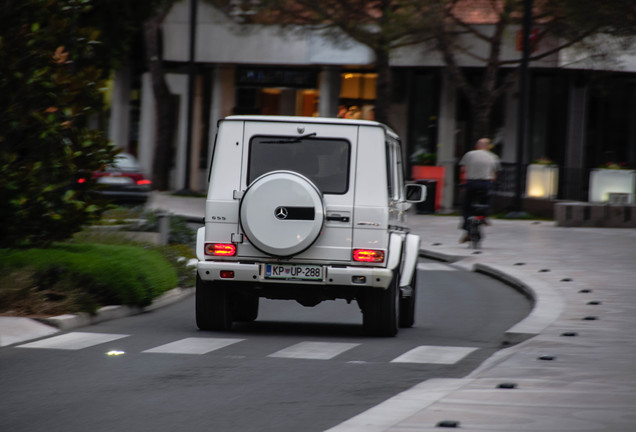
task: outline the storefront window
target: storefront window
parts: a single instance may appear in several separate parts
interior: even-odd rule
[[[236,105],[234,109],[234,114],[244,114],[316,116],[318,110],[317,71],[313,69],[289,69],[239,67],[236,71],[235,77],[236,89]]]
[[[434,165],[437,151],[437,144],[439,100],[439,82],[437,73],[433,72],[418,72],[414,74],[410,105],[409,138],[409,160],[412,165]]]
[[[343,118],[350,118],[372,120],[374,119],[374,108],[376,96],[376,91],[377,73],[346,72],[341,74],[341,79],[340,102],[338,112],[338,117]]]
[[[561,75],[549,74],[536,74],[532,80],[532,95],[530,103],[530,117],[531,121],[526,151],[527,161],[531,162],[542,157],[546,157],[559,163],[564,159],[563,151],[566,138],[567,110],[567,85]]]
[[[636,80],[627,75],[597,80],[591,87],[589,108],[587,162],[591,169],[610,162],[623,163],[630,166],[636,164],[636,116]]]

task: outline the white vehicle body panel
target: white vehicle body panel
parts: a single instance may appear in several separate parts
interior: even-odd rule
[[[420,238],[407,232],[405,212],[409,205],[406,201],[398,136],[385,126],[372,121],[271,116],[232,116],[220,122],[214,150],[205,214],[205,226],[197,231],[198,276],[207,290],[216,286],[235,287],[243,295],[293,299],[310,306],[323,300],[336,298],[357,299],[363,307],[366,290],[396,292],[394,286],[405,287],[401,292],[412,292]],[[201,292],[201,314],[210,307],[209,296]],[[221,257],[211,252],[220,244],[232,251]],[[374,258],[354,261],[357,249]],[[198,318],[204,328],[212,325],[204,315]],[[227,326],[221,315],[213,326]],[[311,272],[311,275],[297,276],[299,272]],[[390,323],[384,321],[385,328],[393,328]]]

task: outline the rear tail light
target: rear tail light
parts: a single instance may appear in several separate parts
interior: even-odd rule
[[[145,179],[140,179],[142,180],[137,180],[136,184],[137,183],[139,185],[149,185],[151,184],[151,180]]]
[[[205,255],[212,256],[234,256],[236,253],[236,245],[229,243],[206,243],[204,250]]]
[[[220,273],[220,277],[224,279],[233,279],[234,277],[234,271],[228,270],[221,270]]]
[[[353,260],[360,262],[368,262],[379,263],[384,262],[385,254],[384,250],[362,249],[353,249]]]

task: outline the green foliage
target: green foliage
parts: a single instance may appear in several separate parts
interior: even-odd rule
[[[149,305],[151,301],[166,291],[177,286],[177,272],[159,252],[136,246],[92,244],[56,244],[46,249],[11,250],[5,249],[0,250],[0,270],[4,274],[10,273],[23,275],[21,285],[35,291],[45,292],[60,300],[72,295],[81,300],[75,309],[94,311],[99,305],[116,304],[123,304],[143,307]],[[0,305],[16,300],[17,292],[8,290],[4,283],[0,293]]]
[[[100,44],[98,30],[81,26],[81,19],[91,8],[92,0],[5,0],[0,9],[0,130],[0,247],[22,247],[45,246],[68,237],[85,223],[97,219],[103,208],[99,202],[93,202],[88,192],[94,185],[90,180],[80,188],[76,181],[81,177],[90,179],[90,173],[112,161],[115,152],[100,132],[88,129],[88,117],[98,109],[101,102],[102,72],[93,65],[95,47]]]
[[[84,230],[75,234],[71,242],[75,244],[91,244],[124,245],[142,247],[147,250],[152,250],[160,253],[165,260],[176,270],[178,281],[177,286],[182,287],[192,287],[195,283],[195,272],[192,266],[188,266],[188,261],[196,257],[193,244],[179,243],[171,242],[171,244],[164,246],[160,246],[147,243],[143,244],[136,240],[131,238],[123,231],[99,230]]]
[[[415,160],[415,165],[432,166],[436,164],[437,158],[437,154],[435,153],[421,152],[423,153],[418,154]]]

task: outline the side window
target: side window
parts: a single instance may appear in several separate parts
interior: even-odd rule
[[[397,199],[404,199],[404,167],[402,161],[402,153],[401,149],[399,145],[395,144],[393,146],[395,150],[395,178],[397,193]]]
[[[399,200],[403,195],[403,190],[402,165],[401,154],[399,146],[392,142],[386,142],[386,158],[387,168],[388,192],[390,200]]]
[[[391,147],[390,142],[385,142],[386,160],[387,185],[388,189],[388,196],[390,200],[394,200],[395,191],[395,187],[393,171],[393,165],[394,154]]]

